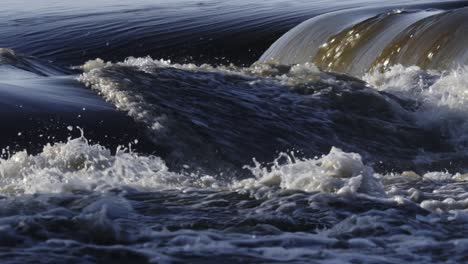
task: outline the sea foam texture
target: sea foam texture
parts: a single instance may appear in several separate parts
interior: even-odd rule
[[[248,191],[261,198],[262,194],[286,190],[293,190],[309,192],[322,192],[345,197],[361,195],[400,202],[416,203],[422,208],[435,212],[449,212],[460,221],[464,218],[464,210],[468,209],[465,195],[451,195],[442,190],[459,190],[458,183],[466,181],[466,175],[459,173],[452,174],[445,172],[431,172],[421,175],[412,172],[392,173],[385,175],[376,174],[372,168],[363,164],[360,154],[345,152],[337,148],[332,148],[329,154],[316,159],[297,159],[288,154],[283,154],[269,165],[255,163],[255,167],[249,167],[254,177],[244,180],[234,182],[228,186],[217,183],[216,177],[208,176],[200,181],[207,186],[217,186],[221,189],[241,192]],[[387,92],[403,99],[415,100],[418,104],[417,109],[412,113],[414,120],[422,125],[431,126],[447,122],[447,132],[455,143],[463,147],[466,128],[467,98],[468,76],[466,67],[446,72],[424,71],[417,67],[405,67],[399,65],[390,67],[388,71],[368,73],[362,78],[377,90]],[[85,71],[80,80],[102,93],[104,97],[115,104],[118,108],[143,121],[154,120],[162,127],[159,117],[148,116],[149,111],[145,111],[145,103],[133,95],[125,94],[125,87],[118,87],[123,84],[105,78],[104,71],[111,67],[133,67],[151,73],[156,68],[175,68],[190,71],[212,71],[241,75],[251,79],[252,83],[259,81],[258,76],[264,81],[292,87],[321,79],[333,83],[333,77],[321,71],[313,64],[285,66],[270,64],[255,64],[248,68],[229,66],[213,67],[209,65],[176,64],[163,60],[155,60],[147,58],[130,58],[123,62],[112,64],[99,60],[88,62]],[[194,186],[193,182],[195,178],[190,178],[169,172],[160,159],[156,158],[157,162],[163,169],[149,170],[149,174],[154,173],[161,179],[145,186],[162,186],[168,181],[164,175],[172,174],[182,182],[179,186]],[[392,179],[412,183],[407,186],[394,186],[383,183]],[[431,183],[432,193],[427,193],[418,189],[417,184],[426,184]],[[117,155],[113,159],[121,158]]]
[[[6,194],[12,194],[57,193],[78,190],[104,191],[117,187],[133,187],[142,190],[146,188],[174,188],[185,185],[183,183],[189,180],[188,176],[170,172],[162,159],[155,156],[143,156],[118,148],[114,154],[108,149],[99,145],[92,145],[83,137],[72,139],[65,143],[58,143],[45,145],[42,152],[36,155],[30,155],[25,151],[19,152],[6,159],[0,159],[0,171],[1,193]]]
[[[437,125],[447,130],[445,131],[450,137],[454,145],[458,145],[462,151],[468,145],[468,123],[465,118],[468,113],[468,66],[461,66],[454,70],[442,72],[432,71],[425,71],[416,66],[406,67],[400,65],[391,66],[387,71],[383,72],[375,71],[367,74],[362,78],[377,89],[394,94],[401,98],[416,100],[420,105],[414,115],[415,121],[422,125],[429,126]]]
[[[256,177],[239,182],[235,184],[234,188],[246,188],[267,186],[270,187],[279,187],[283,189],[304,191],[309,192],[324,192],[335,193],[342,196],[351,196],[357,193],[363,193],[379,197],[386,196],[380,180],[376,176],[372,168],[363,164],[361,156],[356,153],[348,153],[344,152],[340,149],[333,147],[328,154],[316,159],[311,159],[299,160],[287,154],[283,154],[273,162],[273,166],[270,168],[264,167],[260,164],[256,162],[254,167],[248,167]],[[281,163],[282,158],[287,162]]]

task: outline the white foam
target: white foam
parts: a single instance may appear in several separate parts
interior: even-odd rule
[[[25,151],[17,153],[6,159],[0,159],[0,194],[10,196],[41,193],[64,193],[76,190],[86,190],[106,193],[114,189],[126,191],[152,191],[166,189],[176,189],[185,190],[193,188],[210,188],[216,190],[227,190],[250,193],[257,198],[283,190],[295,190],[309,192],[321,192],[348,198],[359,196],[379,202],[398,204],[413,204],[417,202],[421,208],[438,213],[451,213],[450,221],[465,222],[467,218],[468,200],[464,183],[468,179],[465,174],[451,174],[443,172],[429,172],[420,177],[407,177],[408,173],[383,175],[376,174],[371,167],[364,165],[360,155],[355,153],[347,153],[337,148],[331,148],[330,153],[319,158],[300,160],[291,155],[283,154],[268,167],[257,163],[250,169],[256,177],[234,182],[228,186],[212,176],[177,173],[170,171],[163,160],[155,156],[145,156],[119,149],[113,155],[109,149],[98,145],[90,145],[84,137],[69,140],[65,143],[58,143],[46,145],[41,152],[35,155],[30,155]],[[118,215],[121,210],[128,210],[117,204],[109,204],[104,200],[105,208],[99,203],[87,208],[90,212],[98,211],[104,208],[106,216]],[[382,180],[389,179],[394,181],[399,179],[408,180],[411,184],[406,190],[404,185],[392,185],[389,191],[385,192]],[[433,189],[419,190],[414,186],[420,181],[425,181]],[[362,241],[355,241],[354,247],[372,247],[372,244]]]
[[[456,196],[462,189],[456,184],[467,180],[466,174],[450,174],[446,172],[429,172],[420,176],[411,172],[395,173],[382,176],[375,173],[371,167],[364,165],[361,156],[356,153],[347,153],[337,148],[332,148],[330,153],[319,158],[300,160],[291,155],[283,154],[269,166],[256,163],[250,169],[255,177],[233,183],[230,188],[239,191],[254,191],[256,197],[279,190],[296,190],[310,192],[324,192],[347,197],[364,194],[368,196],[400,204],[419,204],[422,208],[435,212],[452,212],[460,222],[464,215],[454,212],[468,208],[467,197]],[[378,90],[387,92],[406,99],[414,100],[420,105],[413,114],[414,120],[424,126],[440,125],[447,128],[447,133],[451,133],[455,143],[463,141],[464,131],[468,131],[468,122],[464,122],[468,109],[468,68],[464,67],[445,73],[425,71],[417,67],[405,67],[397,65],[382,73],[378,72],[368,74],[363,78]],[[326,79],[328,74],[319,71],[313,64],[296,65],[291,67],[271,64],[255,64],[247,69],[233,66],[215,67],[208,65],[176,64],[163,60],[155,60],[147,58],[130,58],[123,62],[112,64],[101,62],[90,64],[90,70],[81,76],[80,80],[102,93],[105,98],[137,120],[141,120],[148,124],[159,124],[155,127],[163,128],[163,120],[148,109],[142,98],[126,92],[125,81],[108,78],[103,74],[106,68],[124,66],[154,74],[156,68],[175,68],[195,72],[219,72],[240,75],[246,78],[246,83],[265,82],[282,85],[299,85]],[[215,188],[224,188],[214,177],[209,176],[193,178],[169,172],[163,161],[155,157],[146,157],[128,153],[119,153],[114,156],[109,154],[105,155],[105,168],[97,170],[85,171],[81,168],[71,172],[65,171],[65,179],[74,186],[81,184],[89,189],[100,189],[92,186],[119,186],[126,185],[150,187],[211,186]],[[58,181],[58,186],[65,186],[59,175],[64,172],[61,166],[54,177],[55,165],[51,167],[41,167],[32,173],[16,172],[27,180],[14,186],[25,184],[24,191],[30,193],[47,189]],[[16,163],[12,161],[18,158],[20,166],[32,168],[29,164],[22,164],[23,160],[34,160],[33,164],[50,150],[32,158],[18,154],[2,164],[2,168],[10,166],[12,171]],[[409,186],[403,185],[384,186],[389,190],[385,192],[381,179],[386,180],[408,182]],[[134,171],[128,177],[116,169],[116,163],[123,163],[126,170]],[[420,182],[432,187],[432,192],[416,188]],[[356,241],[355,247],[372,245],[363,241]],[[39,180],[38,173],[44,173],[46,181]],[[76,143],[69,142],[61,146],[65,146]],[[89,176],[94,180],[82,180]],[[101,148],[96,152],[107,151]],[[400,107],[398,111],[407,111]],[[103,179],[102,183],[95,179]],[[149,163],[152,169],[147,169]]]
[[[225,66],[212,66],[208,64],[197,65],[192,63],[185,64],[173,63],[169,60],[159,59],[153,59],[149,56],[140,58],[130,57],[122,62],[114,63],[106,62],[98,58],[87,62],[81,67],[85,73],[81,76],[80,80],[88,84],[92,84],[89,79],[93,75],[88,72],[114,66],[134,67],[142,71],[152,73],[158,68],[172,68],[195,72],[213,72],[244,76],[247,78],[256,78],[261,77],[266,81],[276,81],[280,84],[287,85],[296,85],[316,81],[321,77],[329,76],[321,72],[315,64],[309,62],[302,64],[298,64],[290,66],[281,65],[273,63],[256,63],[249,67],[239,67],[232,64]]]
[[[126,85],[133,85],[122,81],[118,81],[103,76],[101,70],[112,65],[111,63],[105,63],[101,60],[97,59],[97,60],[87,62],[82,68],[89,70],[89,71],[80,76],[79,80],[89,87],[99,91],[102,96],[108,101],[113,103],[119,110],[127,112],[129,116],[138,121],[141,121],[145,123],[153,130],[157,131],[163,128],[162,123],[165,119],[165,115],[158,115],[157,113],[153,113],[149,107],[138,94],[133,93],[126,88]]]
[[[426,200],[421,203],[421,207],[432,211],[440,211],[444,212],[456,210],[463,210],[468,209],[468,199],[460,200],[454,200],[456,199],[450,197],[445,199],[441,201],[435,200]]]
[[[178,188],[191,185],[195,186],[198,182],[189,175],[184,175],[170,172],[162,159],[154,156],[142,156],[135,153],[125,152],[120,149],[113,155],[110,150],[98,145],[90,145],[85,138],[72,139],[65,143],[47,144],[38,155],[30,155],[25,151],[17,153],[7,159],[0,159],[0,180],[1,184],[0,193],[7,194],[59,193],[78,189],[82,190],[105,191],[112,188],[126,186],[142,190],[158,188]]]
[[[392,93],[402,98],[416,100],[420,105],[418,109],[415,113],[415,121],[423,125],[429,126],[438,125],[446,130],[445,132],[450,135],[455,145],[460,144],[464,146],[468,141],[468,122],[466,122],[466,116],[468,113],[468,66],[462,66],[454,70],[445,72],[425,71],[416,66],[406,67],[400,65],[391,66],[388,71],[382,72],[376,71],[365,75],[363,79],[368,82],[378,90]]]
[[[388,71],[382,72],[376,71],[367,74],[362,78],[379,90],[384,91],[398,93],[417,100],[424,104],[423,110],[428,111],[432,113],[436,112],[433,108],[453,110],[458,110],[466,113],[468,110],[468,66],[464,66],[448,72],[425,71],[416,66],[406,67],[399,65],[391,66]]]
[[[130,188],[138,190],[146,190],[195,187],[225,189],[226,187],[211,176],[203,176],[190,174],[182,174],[169,171],[163,160],[155,156],[144,156],[119,149],[113,155],[109,149],[98,145],[92,145],[83,137],[68,140],[66,143],[47,144],[41,152],[35,155],[30,155],[25,151],[19,152],[6,159],[0,159],[0,194],[9,195],[43,193],[58,193],[76,190],[86,190],[104,192],[114,188]],[[274,162],[273,168],[269,169],[258,164],[250,170],[257,177],[233,183],[230,188],[236,190],[253,188],[262,186],[273,190],[277,187],[285,189],[313,192],[317,191],[335,193],[342,196],[351,196],[357,193],[363,193],[381,197],[385,196],[382,185],[370,167],[364,165],[359,154],[353,153],[347,153],[337,148],[332,148],[329,154],[318,159],[304,160],[296,160],[284,154]],[[285,164],[281,164],[280,159],[289,158]]]
[[[425,174],[424,173],[423,178],[424,180],[439,181],[444,181],[453,180],[454,178],[455,177],[451,174],[447,172],[429,172]]]
[[[392,195],[395,201],[400,200],[417,202],[421,208],[437,213],[446,213],[450,212],[453,216],[453,221],[464,221],[465,213],[459,212],[468,210],[468,195],[466,191],[466,183],[468,179],[466,174],[457,173],[453,174],[446,172],[428,172],[421,176],[417,175],[413,172],[404,172],[400,174],[394,173],[382,176],[382,179],[400,183],[396,185],[389,185],[387,194]],[[406,181],[406,185],[401,183]]]
[[[94,69],[102,68],[108,65],[112,65],[111,64],[110,62],[105,62],[101,59],[99,58],[96,59],[87,61],[82,67],[82,68],[84,72],[88,72]]]
[[[243,68],[231,65],[215,67],[207,64],[202,65],[173,63],[168,60],[155,60],[150,57],[136,58],[131,57],[122,62],[112,64],[98,59],[87,62],[83,67],[87,72],[83,73],[79,80],[101,93],[105,99],[111,102],[137,120],[145,122],[151,129],[158,130],[163,128],[166,117],[153,112],[141,97],[128,91],[125,87],[132,85],[124,80],[107,77],[101,70],[114,66],[133,67],[138,70],[149,73],[155,73],[155,69],[162,68],[172,68],[195,72],[214,72],[218,73],[240,75],[246,78],[246,84],[253,85],[258,82],[271,83],[286,86],[296,86],[315,82],[319,80],[329,82],[334,80],[333,75],[321,72],[314,64],[308,63],[297,65],[287,66],[268,63],[264,64],[256,63],[250,67]],[[438,126],[445,130],[443,132],[451,136],[455,145],[468,145],[468,123],[465,118],[468,113],[468,66],[460,67],[458,69],[446,72],[425,71],[416,66],[406,67],[399,65],[394,65],[384,72],[375,71],[366,75],[362,78],[377,90],[391,93],[405,99],[415,100],[419,106],[416,112],[412,114],[416,123],[423,126]],[[395,111],[403,109],[401,107]]]
[[[301,65],[285,66],[274,64],[255,64],[250,67],[237,67],[233,65],[214,67],[207,64],[198,65],[192,64],[181,64],[173,63],[169,60],[155,60],[148,56],[140,58],[129,57],[125,61],[116,63],[105,62],[100,59],[91,60],[87,62],[81,67],[85,72],[77,79],[87,86],[98,91],[106,100],[112,103],[120,110],[126,112],[134,119],[145,124],[156,133],[161,133],[167,118],[165,115],[156,113],[149,103],[145,102],[145,98],[138,93],[130,89],[133,85],[129,79],[125,79],[121,75],[113,76],[106,74],[105,70],[114,67],[129,67],[150,74],[154,74],[157,79],[157,69],[170,68],[193,72],[221,73],[240,76],[245,78],[245,84],[254,86],[259,82],[270,85],[292,86],[314,82],[322,78],[329,78],[333,79],[333,77],[320,72],[318,68],[313,64],[307,63]]]
[[[255,167],[250,168],[257,179],[249,179],[241,181],[235,184],[233,188],[248,188],[266,186],[277,186],[283,189],[298,190],[313,192],[317,191],[334,193],[345,196],[353,195],[357,193],[362,193],[380,196],[385,196],[383,188],[379,180],[375,176],[372,168],[364,165],[360,155],[355,153],[347,153],[337,148],[333,147],[329,154],[317,159],[296,160],[285,154],[276,160],[271,168],[263,167],[260,164],[256,163]],[[287,159],[285,164],[280,163],[280,159]]]

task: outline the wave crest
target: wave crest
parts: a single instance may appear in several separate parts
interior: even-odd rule
[[[468,51],[466,45],[468,33],[465,21],[468,15],[467,7],[448,11],[434,10],[412,11],[396,10],[375,15],[375,11],[363,10],[342,11],[323,15],[304,22],[287,33],[273,44],[262,56],[258,61],[263,62],[274,61],[281,64],[292,64],[312,62],[324,70],[347,73],[359,77],[373,69],[380,68],[386,68],[393,65],[400,64],[408,67],[415,65],[425,69],[448,70],[468,63]]]

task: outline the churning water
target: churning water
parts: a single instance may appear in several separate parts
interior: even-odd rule
[[[462,263],[468,261],[468,9],[467,1],[432,2],[428,1],[257,1],[148,1],[21,1],[4,0],[0,12],[0,204],[0,263],[222,263]]]

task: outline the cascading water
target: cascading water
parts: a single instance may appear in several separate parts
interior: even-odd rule
[[[394,1],[387,3],[371,1],[191,1],[109,0],[76,2],[5,0],[0,11],[0,111],[0,263],[221,263],[463,263],[467,260],[468,186],[468,134],[467,1]]]

